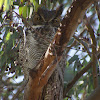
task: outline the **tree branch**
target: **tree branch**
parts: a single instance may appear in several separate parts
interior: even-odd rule
[[[73,37],[80,43],[82,44],[90,57],[91,57],[91,51],[90,53],[89,48],[87,44],[76,36],[74,35]]]
[[[16,94],[14,94],[11,100],[15,100],[18,96],[24,89],[27,83],[27,81],[25,81],[17,90]]]
[[[86,66],[79,72],[78,72],[70,83],[68,83],[67,87],[64,92],[64,97],[66,97],[66,95],[73,86],[83,74],[89,70],[92,66],[93,62],[91,61],[90,61],[87,66]],[[100,51],[97,56],[99,60],[100,56]]]
[[[93,28],[91,26],[86,16],[85,17],[85,23],[88,30],[90,34],[92,41],[92,45],[93,43],[92,48],[92,55],[93,69],[93,79],[94,87],[95,89],[98,85],[98,80],[97,69],[96,65],[97,61],[96,53],[97,51],[96,50],[96,46],[97,46],[95,37]]]
[[[96,88],[90,95],[90,96],[85,99],[86,100],[100,100],[100,86]]]
[[[97,3],[99,2],[95,2],[95,6],[98,17],[98,18],[100,22],[100,10],[99,7],[100,9],[100,4]]]

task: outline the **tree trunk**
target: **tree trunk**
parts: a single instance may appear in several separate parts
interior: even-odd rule
[[[98,86],[86,99],[84,100],[100,100],[100,86]]]
[[[63,100],[63,89],[64,75],[64,71],[66,64],[66,56],[63,55],[62,59],[61,60],[57,65],[56,69],[52,75],[51,76],[49,80],[48,81],[48,82],[44,88],[42,93],[42,97],[41,100]]]

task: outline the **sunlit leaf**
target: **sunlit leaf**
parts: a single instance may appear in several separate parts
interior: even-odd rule
[[[13,0],[10,0],[10,5],[13,5]]]
[[[0,0],[0,8],[1,10],[4,0]]]
[[[9,31],[6,37],[6,41],[8,41],[10,38],[11,33]]]
[[[3,55],[4,51],[0,51],[0,56]]]
[[[9,0],[5,0],[4,2],[4,6],[3,11],[8,10],[10,5],[9,4]]]
[[[19,15],[22,15],[22,11],[23,7],[19,7]]]
[[[23,17],[26,17],[27,15],[27,6],[24,6],[23,9]]]
[[[35,1],[37,0],[30,0],[31,4],[32,2],[34,6],[34,11],[37,11],[37,9],[39,6],[39,4]]]
[[[33,0],[30,0],[31,3],[33,3]]]
[[[23,0],[19,0],[22,2],[23,2]]]
[[[28,10],[29,9],[26,5],[22,7],[19,7],[19,14],[26,18],[29,13]]]
[[[67,60],[66,65],[67,68],[69,66],[69,62]]]

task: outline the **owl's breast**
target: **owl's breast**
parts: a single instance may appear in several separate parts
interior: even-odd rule
[[[29,69],[33,69],[33,68],[37,69],[37,65],[39,62],[41,58],[46,51],[49,45],[53,38],[55,33],[55,29],[52,27],[46,27],[48,26],[44,27],[37,28],[33,30],[31,29],[32,30],[27,29],[26,32],[26,39],[22,40],[26,42],[25,43],[23,42],[21,43],[20,50],[20,55],[19,55],[21,59],[25,59],[22,61],[22,65],[23,67],[24,73],[26,73],[25,77],[27,78],[28,70]]]

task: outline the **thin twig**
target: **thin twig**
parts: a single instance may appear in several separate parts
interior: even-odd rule
[[[97,59],[96,55],[97,51],[96,49],[97,43],[95,37],[93,28],[91,26],[90,21],[89,23],[87,16],[86,18],[86,14],[84,17],[84,21],[87,28],[91,37],[92,41],[92,55],[93,69],[93,79],[94,87],[95,89],[98,85],[98,80],[97,69],[96,64],[97,66]]]
[[[95,4],[96,11],[98,16],[99,22],[100,20],[100,4],[98,4],[98,2],[93,3]]]
[[[76,36],[74,35],[73,37],[80,43],[83,45],[90,57],[91,57],[91,51],[90,53],[89,48],[87,44]]]
[[[22,86],[19,87],[16,94],[14,94],[11,100],[15,100],[18,96],[24,89],[26,85],[28,82],[29,81],[25,81],[22,85]]]
[[[81,76],[91,68],[93,63],[91,62],[93,61],[90,61],[87,66],[84,67],[81,71],[77,73],[70,83],[68,83],[67,87],[64,91],[64,97],[66,97],[66,95],[73,86],[79,79]],[[99,59],[100,57],[100,51],[97,56]]]

